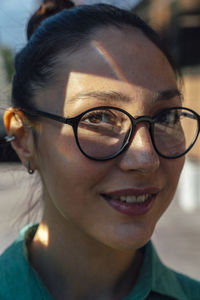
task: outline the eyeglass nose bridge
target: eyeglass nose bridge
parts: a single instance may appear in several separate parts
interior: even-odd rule
[[[134,118],[133,116],[132,118],[135,128],[137,124],[145,122],[143,123],[146,123],[150,124],[150,125],[154,123],[154,122],[153,118],[152,118],[148,116],[141,116]]]
[[[136,129],[136,126],[140,123],[146,123],[150,126],[148,128],[151,138],[152,144],[154,145],[152,134],[152,127],[154,123],[154,121],[151,117],[147,116],[141,116],[134,118],[134,117],[130,115],[132,125],[132,129],[130,133],[129,131],[129,135],[126,142],[126,146],[128,146],[132,141],[133,140]]]

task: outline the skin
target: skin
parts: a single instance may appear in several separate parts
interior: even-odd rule
[[[142,262],[142,254],[138,249],[144,245],[151,237],[157,222],[172,200],[184,162],[184,158],[172,160],[159,157],[155,151],[151,142],[147,125],[143,123],[139,124],[133,140],[128,150],[115,159],[105,162],[97,162],[90,160],[81,154],[76,144],[71,126],[64,126],[51,120],[42,119],[38,127],[39,132],[36,149],[31,132],[20,120],[16,120],[10,112],[5,117],[5,122],[9,135],[14,134],[16,139],[12,144],[24,164],[28,159],[31,163],[31,168],[39,170],[44,186],[45,209],[43,218],[35,237],[29,249],[30,261],[54,297],[60,299],[120,299],[129,293],[138,275]],[[176,96],[166,99],[157,99],[156,94],[161,91],[177,89],[175,76],[167,60],[157,47],[146,38],[139,30],[126,28],[122,31],[111,28],[106,28],[99,31],[93,36],[93,40],[77,53],[72,55],[66,65],[66,53],[59,54],[58,65],[62,66],[58,81],[60,80],[60,90],[55,83],[40,92],[35,99],[39,109],[54,113],[61,113],[65,116],[72,117],[92,107],[103,105],[110,105],[122,108],[126,110],[135,117],[143,115],[153,115],[161,109],[181,105],[180,97]],[[100,194],[123,189],[137,188],[142,189],[153,186],[159,190],[152,209],[142,216],[129,216],[115,210],[104,201]],[[118,92],[128,97],[129,101],[122,99],[106,102],[102,100],[93,98],[85,99],[76,96],[89,91],[113,91]]]

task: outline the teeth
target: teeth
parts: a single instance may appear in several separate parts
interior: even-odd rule
[[[121,198],[120,196],[120,201],[126,202],[127,201],[127,197],[126,196],[122,196]]]
[[[105,195],[107,198],[116,200],[128,203],[144,203],[148,198],[152,196],[152,194],[142,194],[144,195],[134,196],[129,196],[131,195],[125,196],[119,196],[121,197],[113,195],[111,196],[107,196]]]
[[[149,194],[144,194],[146,195],[132,196],[122,196],[117,199],[121,201],[123,202],[132,203],[142,203],[146,201],[150,196]]]

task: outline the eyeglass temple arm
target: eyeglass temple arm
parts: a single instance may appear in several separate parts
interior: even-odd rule
[[[64,118],[64,117],[53,114],[46,112],[38,110],[34,110],[28,111],[30,110],[23,110],[26,112],[31,115],[39,116],[55,120],[56,121],[66,124],[70,124],[71,126],[71,122],[72,123],[70,118]]]
[[[192,114],[193,113],[184,112],[183,115],[191,119],[197,119],[198,123],[198,131],[200,131],[200,115],[196,113],[196,115]]]
[[[193,114],[186,112],[182,112],[181,116],[182,115],[185,116],[191,119],[196,119],[196,116]],[[198,118],[199,123],[200,121],[200,115],[197,114]]]
[[[189,113],[183,112],[182,111],[181,115],[192,119],[195,119],[194,115]]]

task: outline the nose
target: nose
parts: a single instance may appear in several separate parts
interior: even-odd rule
[[[135,130],[132,140],[131,140],[127,149],[120,157],[119,165],[122,170],[125,171],[133,170],[144,173],[152,173],[159,167],[160,163],[160,158],[153,146],[148,126],[146,123],[141,123],[139,124],[138,124]]]

